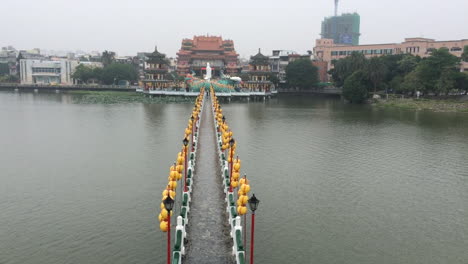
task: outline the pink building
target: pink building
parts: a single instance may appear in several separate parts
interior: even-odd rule
[[[324,61],[328,63],[328,70],[332,68],[331,61],[343,58],[349,55],[353,52],[359,52],[363,54],[367,57],[371,57],[396,54],[410,54],[417,55],[421,57],[426,57],[430,55],[432,50],[442,48],[447,48],[450,52],[452,54],[458,57],[462,55],[464,46],[468,46],[468,39],[445,41],[437,41],[433,39],[423,38],[406,38],[404,42],[400,43],[377,44],[363,45],[350,45],[334,44],[333,39],[317,39],[314,51],[315,59],[319,61]]]

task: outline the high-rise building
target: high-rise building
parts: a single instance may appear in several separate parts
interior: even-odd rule
[[[336,44],[355,45],[359,45],[360,29],[360,18],[359,14],[355,13],[348,13],[338,16],[326,17],[322,23],[321,30],[321,37],[327,39],[333,39],[334,43]]]

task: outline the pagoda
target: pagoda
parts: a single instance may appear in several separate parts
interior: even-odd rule
[[[144,62],[144,75],[143,84],[144,90],[148,90],[165,89],[173,87],[174,81],[168,78],[169,66],[169,60],[167,59],[165,54],[159,53],[156,46],[154,52],[145,55],[149,58]]]
[[[258,52],[255,56],[251,56],[250,59],[248,69],[248,81],[243,83],[243,88],[247,88],[252,92],[270,92],[272,87],[272,83],[269,79],[271,75],[271,67],[269,62],[269,58],[261,53],[260,48]]]
[[[177,54],[177,74],[182,75],[193,73],[197,76],[203,76],[206,72],[206,67],[207,63],[210,63],[213,77],[217,77],[221,76],[221,72],[228,74],[236,74],[240,72],[240,67],[238,58],[239,56],[234,47],[234,42],[231,40],[223,40],[221,36],[205,36],[194,36],[193,39],[183,39],[181,48]]]

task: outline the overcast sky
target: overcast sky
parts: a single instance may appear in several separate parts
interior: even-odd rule
[[[325,16],[333,15],[334,0],[290,0],[286,1],[264,0],[198,0],[192,1],[182,0],[23,0],[0,0],[0,46],[12,45],[18,49],[42,48],[40,49],[97,51],[110,50],[115,51],[120,55],[134,55],[140,51],[152,51],[156,44],[160,51],[174,57],[181,44],[182,39],[202,34],[221,35],[225,38],[234,40],[235,47],[242,57],[254,55],[260,47],[263,53],[270,54],[272,49],[288,49],[303,53],[313,48],[316,38],[319,38],[321,22]],[[342,0],[339,5],[339,13],[350,12],[358,12],[361,17],[361,44],[402,42],[405,37],[427,37],[439,40],[468,39],[468,0]]]

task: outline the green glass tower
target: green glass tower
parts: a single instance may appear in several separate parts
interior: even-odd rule
[[[324,38],[333,39],[335,44],[355,45],[359,45],[360,29],[360,16],[356,12],[351,14],[343,14],[339,16],[326,17],[322,23],[321,32],[321,37]]]

